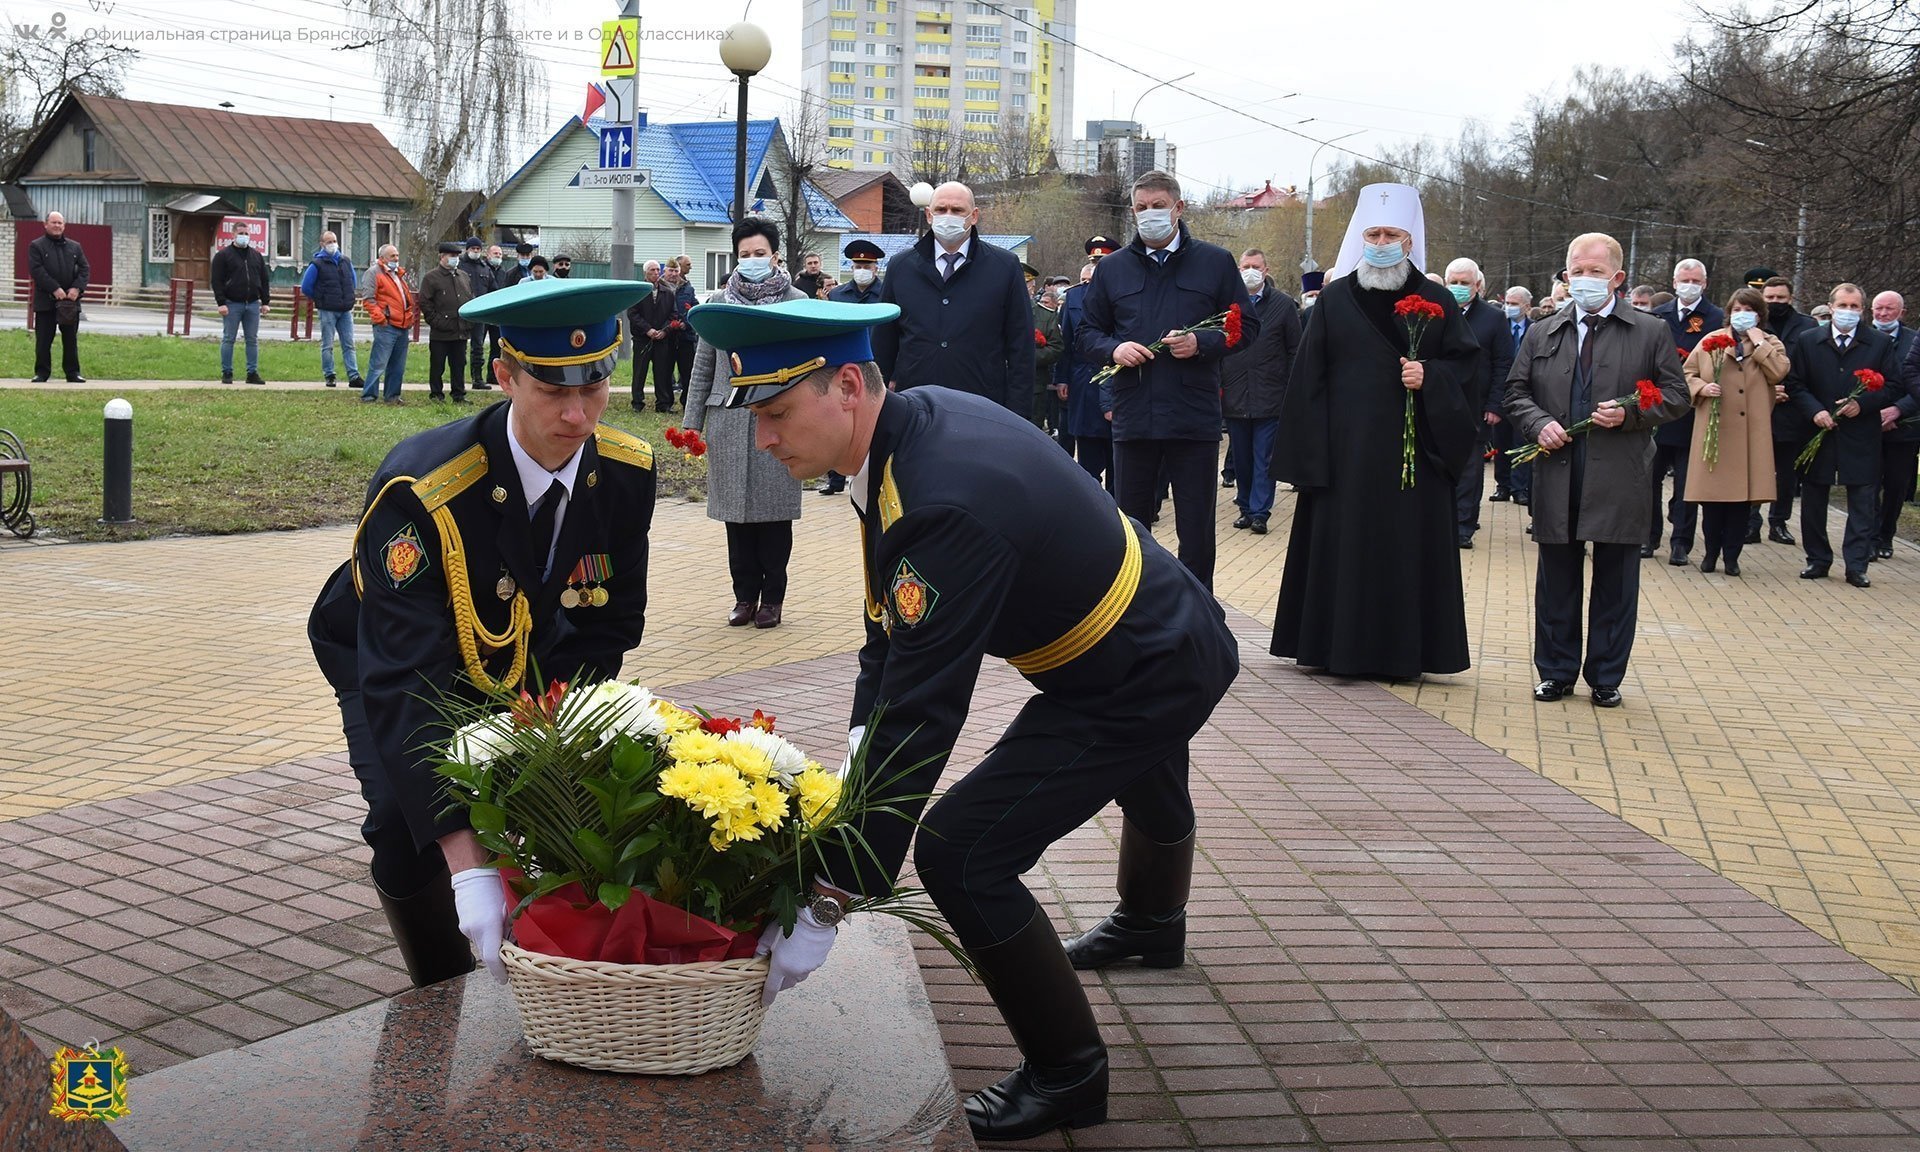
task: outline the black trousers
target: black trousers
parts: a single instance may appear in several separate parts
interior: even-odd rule
[[[1117,475],[1116,497],[1121,511],[1144,524],[1155,516],[1161,477],[1165,476],[1172,489],[1179,559],[1207,589],[1212,589],[1216,546],[1215,506],[1218,488],[1214,474],[1219,452],[1218,440],[1129,440],[1113,442],[1114,468]]]
[[[81,373],[77,344],[78,317],[67,323],[57,322],[57,310],[49,309],[35,312],[35,355],[33,375],[37,378],[51,378],[51,350],[56,331],[61,340],[63,375],[69,379],[79,377]]]
[[[1624,678],[1636,627],[1640,556],[1637,544],[1540,544],[1536,583],[1535,661],[1539,679],[1573,683],[1580,674],[1591,687],[1617,688]],[[1587,639],[1584,666],[1581,661],[1582,618],[1581,611],[1586,549],[1592,550],[1593,583],[1587,610]]]
[[[1877,545],[1881,548],[1890,548],[1897,536],[1901,507],[1914,486],[1920,467],[1920,443],[1889,443],[1882,440],[1882,478],[1878,493]]]
[[[499,356],[499,330],[497,325],[475,325],[468,339],[470,376],[475,387],[492,382],[491,363]]]
[[[1044,696],[1034,696],[981,763],[955,784],[926,812],[915,840],[914,857],[918,878],[966,948],[977,949],[1004,941],[1027,924],[1037,905],[1020,877],[1034,866],[1046,848],[1092,818],[1116,799],[1129,822],[1157,843],[1177,843],[1194,830],[1194,812],[1188,792],[1188,734],[1158,746],[1111,740],[1088,716]]]
[[[1482,422],[1472,458],[1467,463],[1456,484],[1456,507],[1457,537],[1463,541],[1468,541],[1480,527],[1480,507],[1484,491],[1486,468],[1484,457],[1494,429]]]
[[[643,341],[637,344],[632,364],[631,400],[634,407],[644,408],[646,400],[646,383],[650,372],[656,411],[664,411],[675,404],[675,379],[676,359],[673,343],[669,338],[656,341]]]
[[[1083,469],[1095,478],[1101,480],[1110,495],[1115,491],[1113,468],[1112,442],[1109,437],[1072,437],[1071,442],[1073,456]]]
[[[674,361],[677,367],[677,387],[678,403],[684,405],[689,388],[698,343],[689,337],[674,340]]]
[[[463,356],[465,340],[460,338],[450,339],[429,339],[430,359],[429,387],[431,396],[438,397],[443,394],[443,371],[451,374],[452,396],[461,398],[465,393],[465,374],[466,364]]]
[[[754,523],[726,523],[729,568],[736,600],[750,604],[779,605],[783,603],[788,581],[788,568],[793,546],[793,521],[780,520]]]
[[[1848,573],[1865,573],[1871,562],[1878,522],[1876,506],[1877,485],[1845,485],[1847,508],[1846,522],[1843,533],[1842,557]],[[1810,563],[1830,567],[1834,558],[1827,530],[1831,486],[1806,482],[1801,486],[1801,544]]]
[[[1656,443],[1652,469],[1652,482],[1648,547],[1659,547],[1662,521],[1672,525],[1671,545],[1685,551],[1692,549],[1697,525],[1698,507],[1683,500],[1691,445],[1669,445]],[[1673,476],[1673,493],[1663,517],[1660,505],[1664,479],[1670,471]]]
[[[372,877],[383,893],[400,900],[418,894],[427,884],[444,876],[447,866],[437,843],[418,849],[379,761],[377,746],[367,721],[359,690],[336,691],[352,769],[368,806],[368,814],[362,825],[362,836],[372,851]]]
[[[1513,422],[1503,418],[1500,424],[1494,426],[1492,439],[1496,452],[1494,464],[1494,479],[1496,490],[1505,491],[1517,496],[1530,497],[1531,463],[1515,465],[1506,454],[1508,450],[1522,446],[1517,442]]]
[[[1743,502],[1699,504],[1701,537],[1702,545],[1708,558],[1724,558],[1727,563],[1737,563],[1744,547],[1748,526],[1750,505]]]

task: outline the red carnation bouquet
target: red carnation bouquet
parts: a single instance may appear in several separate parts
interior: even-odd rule
[[[1428,326],[1433,322],[1444,318],[1445,310],[1443,306],[1416,293],[1407,295],[1394,304],[1394,313],[1406,326],[1408,337],[1408,358],[1417,361],[1420,343]],[[1414,486],[1417,450],[1414,391],[1408,388],[1404,393],[1401,489]]]
[[[1837,418],[1839,409],[1850,402],[1856,401],[1865,393],[1881,391],[1885,386],[1885,377],[1875,369],[1863,368],[1855,371],[1856,386],[1834,408],[1833,413]],[[1809,470],[1831,428],[1820,428],[1815,434],[1806,447],[1795,460],[1795,469],[1802,471]]]
[[[669,426],[663,434],[670,445],[683,451],[689,459],[703,459],[708,449],[707,444],[698,431]]]
[[[1237,302],[1223,312],[1189,327],[1175,330],[1168,335],[1174,337],[1207,330],[1218,330],[1224,332],[1227,348],[1237,347],[1242,338],[1242,312]],[[1111,363],[1094,374],[1091,384],[1097,386],[1121,371],[1122,365]],[[1164,338],[1147,345],[1150,352],[1164,351],[1167,345]]]
[[[1703,458],[1712,471],[1717,464],[1719,453],[1721,398],[1716,396],[1711,399],[1705,431],[1703,437]],[[1726,354],[1735,347],[1735,338],[1725,332],[1717,332],[1701,340],[1697,349],[1711,354],[1713,370],[1712,382],[1718,386]]]
[[[1624,407],[1629,403],[1634,403],[1639,411],[1647,412],[1662,402],[1663,395],[1659,387],[1649,379],[1636,381],[1634,394],[1604,401],[1595,408],[1610,406]],[[1512,463],[1518,464],[1527,463],[1549,454],[1549,450],[1542,447],[1536,442],[1508,451]],[[1593,417],[1589,416],[1566,428],[1565,432],[1570,437],[1582,434],[1590,430],[1594,423]]]

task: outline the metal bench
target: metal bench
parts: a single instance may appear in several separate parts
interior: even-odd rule
[[[30,511],[32,489],[31,466],[20,440],[9,431],[0,428],[0,524],[22,539],[30,538],[36,530],[36,522]]]

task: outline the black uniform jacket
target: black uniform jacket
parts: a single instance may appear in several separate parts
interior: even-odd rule
[[[468,598],[480,624],[498,637],[509,631],[514,598],[525,596],[532,623],[525,682],[537,694],[548,680],[617,676],[624,654],[640,642],[644,623],[649,529],[656,496],[651,449],[645,441],[603,425],[585,442],[548,579],[541,581],[527,503],[506,437],[510,404],[503,401],[475,415],[410,437],[392,450],[370,484],[352,559],[332,573],[309,617],[309,637],[321,668],[336,691],[360,691],[384,770],[420,848],[467,824],[464,813],[446,813],[433,767],[450,733],[432,703],[443,693],[482,698],[468,681],[453,603]],[[474,639],[486,673],[497,680],[509,674],[511,651],[492,651]],[[441,529],[448,520],[457,527],[457,538]]]
[[[1140,525],[1124,519],[1101,486],[1042,432],[992,401],[936,386],[887,394],[870,451],[866,478],[872,489],[862,521],[868,634],[860,655],[852,724],[866,724],[877,704],[884,716],[869,732],[868,772],[881,779],[928,760],[888,792],[911,796],[931,792],[966,720],[983,656],[1005,657],[1038,690],[1079,719],[1074,731],[1051,730],[1049,734],[1153,749],[1183,742],[1203,724],[1238,672],[1237,644],[1214,597]],[[862,852],[857,862],[829,851],[826,872],[837,886],[868,894],[884,892],[901,867],[913,828],[905,819],[873,815],[862,829],[884,876]],[[1034,493],[1047,493],[1046,514],[1037,514]],[[899,804],[917,814],[918,801]]]

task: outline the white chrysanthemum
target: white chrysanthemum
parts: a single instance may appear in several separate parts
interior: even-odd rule
[[[772,764],[774,772],[789,777],[804,769],[807,762],[806,756],[792,744],[778,735],[749,726],[726,735],[725,739],[754,747],[767,755]]]
[[[478,766],[488,764],[513,748],[511,719],[503,713],[492,715],[470,723],[457,730],[449,742],[448,759],[460,763]]]
[[[615,733],[623,733],[633,738],[656,737],[665,732],[665,723],[655,706],[655,699],[646,687],[615,681],[602,681],[568,694],[563,703],[558,723],[562,732],[571,735],[590,719],[602,728],[603,739],[611,739]]]

